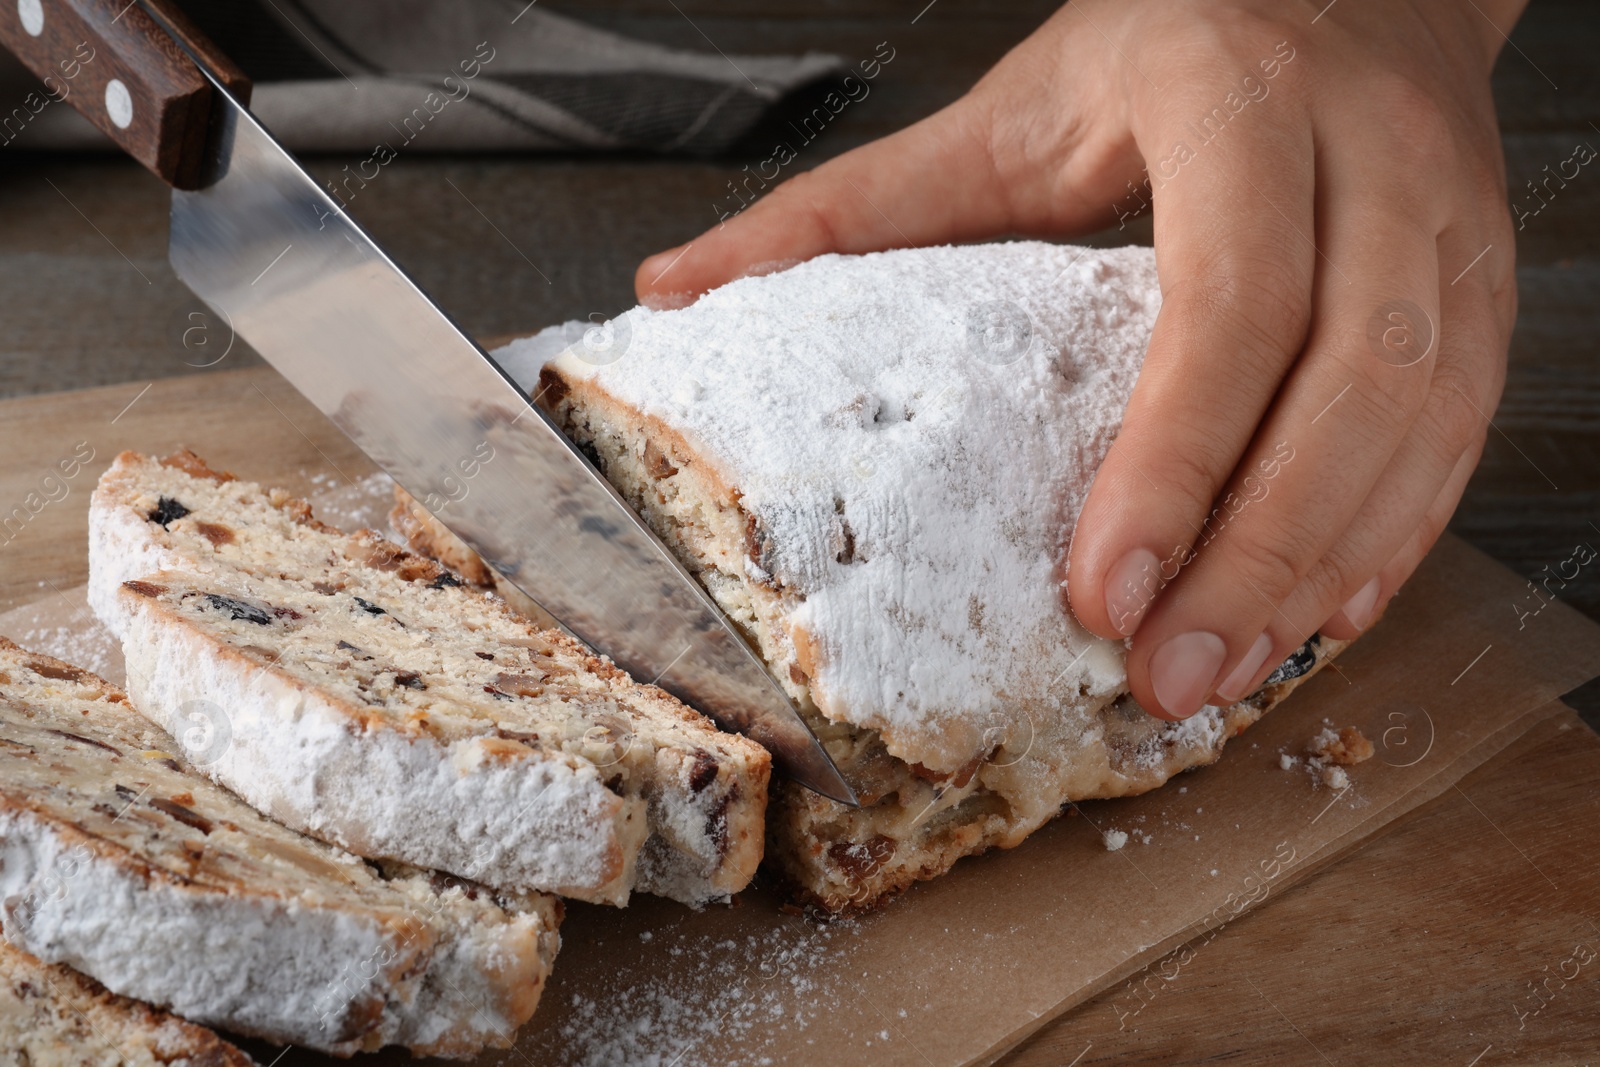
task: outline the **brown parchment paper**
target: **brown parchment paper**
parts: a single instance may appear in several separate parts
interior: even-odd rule
[[[1600,673],[1600,628],[1557,601],[1532,614],[1528,583],[1455,538],[1446,536],[1371,633],[1229,747],[1218,764],[1178,778],[1146,796],[1085,804],[1014,849],[964,861],[950,875],[918,887],[874,916],[830,923],[782,910],[780,897],[759,888],[741,895],[738,907],[690,908],[641,895],[625,910],[571,904],[556,969],[539,1011],[512,1049],[484,1055],[480,1064],[632,1064],[673,1067],[702,1064],[957,1065],[990,1063],[1050,1019],[1119,982],[1121,991],[1086,1032],[1130,1026],[1162,989],[1161,976],[1187,966],[1229,923],[1450,786],[1557,709],[1552,699]],[[1303,765],[1282,768],[1326,724],[1358,727],[1377,745],[1374,759],[1350,769],[1351,786],[1338,792],[1315,784]],[[0,617],[0,633],[79,640],[90,623],[76,589]],[[335,1062],[294,1048],[277,1060],[279,1067]],[[406,1054],[384,1053],[363,1059],[372,1064],[417,1063]],[[1130,834],[1122,849],[1107,850],[1105,831]],[[264,1064],[280,1051],[254,1045]]]

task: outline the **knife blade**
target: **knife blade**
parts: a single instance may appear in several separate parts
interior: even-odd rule
[[[820,794],[853,806],[857,798],[761,659],[707,593],[581,453],[481,347],[462,331],[269,133],[158,7],[139,4],[210,82],[209,133],[193,187],[172,192],[169,258],[177,276],[374,461],[502,574],[583,640],[641,681],[654,683],[772,752],[777,769]]]

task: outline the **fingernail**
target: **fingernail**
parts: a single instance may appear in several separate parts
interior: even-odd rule
[[[1186,718],[1198,710],[1212,689],[1212,684],[1226,654],[1226,645],[1219,635],[1203,631],[1191,631],[1170,638],[1158,648],[1152,656],[1149,665],[1151,684],[1162,710],[1174,718]]]
[[[1371,623],[1380,588],[1379,578],[1375,576],[1364,585],[1344,604],[1341,610],[1349,622],[1358,630],[1364,629]]]
[[[641,265],[640,272],[652,279],[652,285],[685,253],[686,249],[685,245],[679,245],[647,257]]]
[[[1243,699],[1248,694],[1245,690],[1265,661],[1272,648],[1272,640],[1264,633],[1256,638],[1250,649],[1224,681],[1216,689],[1217,696],[1231,704]]]
[[[1128,637],[1134,633],[1144,612],[1160,590],[1162,584],[1159,569],[1159,561],[1153,552],[1143,548],[1137,548],[1126,553],[1108,573],[1105,596],[1108,617],[1118,633]]]

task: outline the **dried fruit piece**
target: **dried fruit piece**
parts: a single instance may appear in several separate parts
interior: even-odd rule
[[[396,684],[405,687],[417,690],[423,690],[427,688],[419,673],[414,671],[396,671],[395,677]]]
[[[151,806],[198,830],[203,834],[208,835],[212,832],[213,824],[210,820],[177,801],[155,797],[148,800]]]
[[[238,599],[218,594],[206,593],[203,598],[216,610],[228,613],[233,620],[250,622],[259,625],[270,625],[271,617],[262,609]]]
[[[167,496],[161,496],[158,500],[157,507],[148,513],[148,520],[165,528],[172,522],[190,514],[190,509],[175,499]]]
[[[233,530],[225,525],[200,521],[195,524],[196,531],[214,546],[219,548],[227,544],[235,543],[237,539]]]

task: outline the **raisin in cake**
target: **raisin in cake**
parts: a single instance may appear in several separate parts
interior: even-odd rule
[[[253,1059],[209,1030],[142,1003],[109,993],[100,984],[62,965],[47,965],[0,941],[0,1067],[253,1067]]]
[[[512,343],[496,354],[686,564],[758,647],[864,802],[857,811],[786,784],[775,789],[768,827],[771,861],[807,895],[833,910],[866,906],[977,851],[1015,844],[1073,800],[1137,793],[1216,758],[1225,738],[1243,728],[1294,684],[1282,678],[1234,709],[1208,708],[1181,725],[1155,721],[1127,697],[1123,644],[1094,637],[1063,610],[1061,560],[1093,475],[1119,428],[1161,300],[1150,249],[1099,250],[1021,242],[819,258],[780,273],[736,281],[677,311],[632,310],[611,323],[609,345],[578,343],[547,359],[549,334]],[[1323,641],[1306,648],[1308,672],[1336,648]]]
[[[511,1044],[516,1028],[532,1015],[559,945],[560,901],[546,895],[503,892],[417,868],[376,865],[280,826],[186,765],[184,749],[137,714],[122,693],[92,674],[0,640],[0,926],[12,945],[48,963],[69,965],[120,995],[150,1002],[200,1023],[344,1055],[396,1043],[420,1054],[462,1057]],[[225,720],[213,715],[189,725],[214,741]]]
[[[727,896],[748,884],[761,859],[770,757],[758,744],[727,733],[655,686],[640,685],[569,637],[537,627],[443,568],[365,531],[347,535],[315,520],[299,500],[210,470],[190,453],[159,461],[125,452],[104,475],[91,503],[90,597],[98,613],[123,636],[129,688],[137,707],[161,725],[177,730],[185,703],[202,698],[229,710],[233,742],[205,770],[275,818],[364,855],[399,859],[503,887],[543,889],[590,901],[623,904],[635,888],[694,903]]]

